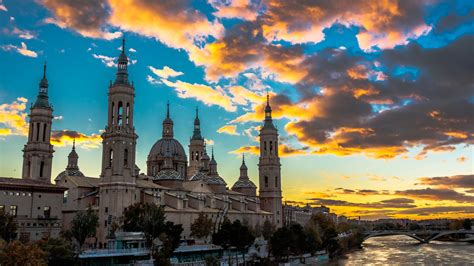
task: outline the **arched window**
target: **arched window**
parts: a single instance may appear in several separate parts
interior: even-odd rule
[[[264,177],[265,187],[268,187],[268,177],[266,176]]]
[[[109,154],[109,167],[112,167],[113,157],[113,149],[110,149]]]
[[[114,104],[115,106],[114,102],[112,102],[111,109],[111,115],[112,125],[115,124],[115,115]]]
[[[198,162],[199,158],[199,152],[196,152],[195,155],[195,160],[197,160]]]
[[[27,168],[28,166],[27,172],[29,177],[31,177],[31,161],[28,161],[28,165]]]
[[[46,139],[46,134],[47,124],[45,124],[47,123],[43,124],[43,141],[47,140]]]
[[[120,101],[118,105],[118,123],[116,124],[121,125],[122,125],[123,113],[123,105],[121,101]]]
[[[264,155],[266,155],[267,148],[266,145],[266,141],[264,141]]]
[[[124,152],[124,166],[127,167],[128,167],[128,149],[125,149]]]
[[[40,124],[38,121],[36,129],[36,141],[39,141],[40,128]]]
[[[278,178],[279,177],[275,176],[275,186],[277,189],[278,185]]]
[[[32,141],[33,140],[34,128],[34,123],[31,123],[31,131],[29,136],[29,140]]]
[[[273,154],[273,144],[271,140],[269,146],[270,151],[270,155]]]
[[[43,177],[44,167],[44,162],[43,160],[40,164],[40,175],[38,176]]]
[[[129,123],[130,109],[130,105],[128,102],[126,105],[126,122],[127,126]]]

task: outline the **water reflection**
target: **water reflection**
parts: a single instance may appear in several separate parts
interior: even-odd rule
[[[419,264],[438,265],[442,264],[457,265],[474,265],[474,245],[467,243],[458,243],[434,241],[428,244],[421,244],[417,241],[405,236],[384,236],[386,237],[372,238],[363,243],[363,249],[347,254],[347,258],[339,259],[336,264],[335,262],[329,264],[350,265],[408,265]]]

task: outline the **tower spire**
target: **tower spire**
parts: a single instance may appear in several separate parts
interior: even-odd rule
[[[169,105],[170,105],[168,100],[167,104],[167,108],[166,117],[163,121],[163,128],[162,137],[165,138],[173,138],[173,122],[171,118],[170,117]]]
[[[167,102],[167,113],[166,117],[169,118],[170,118],[169,108],[170,102],[169,104],[169,99]]]
[[[75,137],[73,140],[73,145],[72,150],[75,150]]]
[[[125,37],[123,37],[122,42],[122,50],[120,55],[118,59],[117,71],[116,78],[114,84],[119,84],[130,85],[128,78],[128,69],[127,71],[128,65],[128,58],[125,51]]]
[[[39,92],[37,96],[37,98],[33,106],[34,107],[49,108],[51,107],[48,100],[48,88],[49,86],[48,81],[46,77],[46,70],[47,66],[45,60],[43,67],[43,76],[39,83]]]

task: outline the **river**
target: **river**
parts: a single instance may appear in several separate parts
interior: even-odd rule
[[[419,244],[417,241],[405,236],[387,236],[385,237],[373,238],[369,239],[363,243],[363,249],[354,251],[350,253],[346,254],[345,258],[340,259],[335,263],[330,263],[331,265],[335,264],[342,265],[430,265],[474,265],[474,244],[432,241],[428,244]]]

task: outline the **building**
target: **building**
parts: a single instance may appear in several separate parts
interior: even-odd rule
[[[134,106],[135,88],[128,76],[128,59],[125,51],[125,41],[123,41],[115,81],[110,83],[108,90],[108,112],[107,123],[103,136],[102,168],[100,177],[86,177],[79,171],[78,156],[73,146],[66,170],[57,176],[56,184],[68,188],[64,198],[63,212],[65,229],[76,212],[90,207],[98,212],[100,224],[96,241],[101,245],[107,243],[107,237],[113,224],[118,222],[125,209],[135,203],[153,203],[164,207],[167,220],[183,225],[184,231],[182,236],[187,239],[190,234],[190,225],[202,212],[210,216],[217,225],[225,216],[232,220],[238,219],[251,225],[262,224],[266,220],[272,221],[277,226],[281,226],[283,222],[281,187],[280,160],[278,154],[278,132],[272,121],[270,101],[268,95],[264,124],[260,132],[259,196],[256,192],[257,187],[249,178],[247,172],[248,168],[243,157],[238,181],[229,189],[225,180],[218,172],[218,164],[213,151],[208,155],[205,141],[201,133],[201,123],[197,109],[188,149],[188,157],[181,142],[174,138],[174,123],[169,103],[166,108],[166,114],[163,120],[161,138],[155,142],[148,153],[146,174],[141,172],[135,163],[136,143],[138,137],[134,127]]]
[[[46,66],[45,64],[43,76],[39,85],[39,92],[36,100],[30,109],[30,118],[28,138],[27,142],[23,150],[23,157],[22,178],[0,178],[0,212],[7,212],[15,217],[18,227],[18,237],[24,241],[37,240],[49,237],[58,237],[62,227],[62,204],[63,194],[67,188],[51,184],[51,169],[54,149],[50,142],[53,109],[49,103],[48,96],[48,81],[46,77]]]

